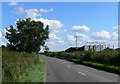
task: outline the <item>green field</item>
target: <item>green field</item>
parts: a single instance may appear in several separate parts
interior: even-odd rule
[[[46,79],[45,74],[46,73],[45,70],[46,72],[45,67],[45,63],[41,56],[35,53],[29,53],[23,52],[11,51],[5,48],[3,48],[2,51],[2,82],[45,82],[45,77]]]

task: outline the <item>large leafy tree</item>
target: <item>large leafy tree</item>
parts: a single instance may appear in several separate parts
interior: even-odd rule
[[[16,23],[16,24],[17,25],[15,29],[11,24],[9,29],[7,28],[6,37],[8,39],[9,43],[7,45],[10,49],[19,51],[23,51],[31,53],[32,52],[39,52],[40,48],[40,46],[44,46],[45,42],[45,40],[49,38],[48,36],[49,34],[49,27],[47,24],[46,28],[43,23],[40,21],[36,21],[32,20],[29,18],[25,19],[19,19]]]

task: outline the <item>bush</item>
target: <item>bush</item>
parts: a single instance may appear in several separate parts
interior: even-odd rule
[[[83,55],[81,60],[88,61],[92,59],[92,55],[96,52],[92,50],[87,50],[89,51],[85,51],[84,55]]]
[[[92,56],[92,60],[96,62],[108,64],[119,65],[120,65],[120,61],[119,63],[120,59],[120,56],[118,55],[118,51],[114,50],[103,50],[105,51],[95,52]]]

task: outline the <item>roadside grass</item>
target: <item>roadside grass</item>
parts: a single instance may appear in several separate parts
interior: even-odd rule
[[[112,65],[103,64],[101,63],[91,62],[83,61],[82,64],[88,66],[98,69],[106,71],[113,73],[120,74],[120,67]]]
[[[2,80],[3,84],[5,82],[45,82],[45,63],[41,56],[35,53],[31,53],[21,52],[11,51],[5,48],[3,48],[2,51]]]
[[[46,77],[45,73],[46,73],[45,63],[42,58],[40,59],[39,57],[40,63],[35,65],[34,67],[29,70],[28,70],[20,76],[20,77],[19,81],[22,82],[26,82],[24,81],[31,82],[39,82],[44,83],[46,81]]]

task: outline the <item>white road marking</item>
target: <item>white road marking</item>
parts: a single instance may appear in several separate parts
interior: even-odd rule
[[[81,72],[78,72],[80,74],[85,75],[87,75]]]
[[[68,66],[66,67],[70,68],[72,67]]]

